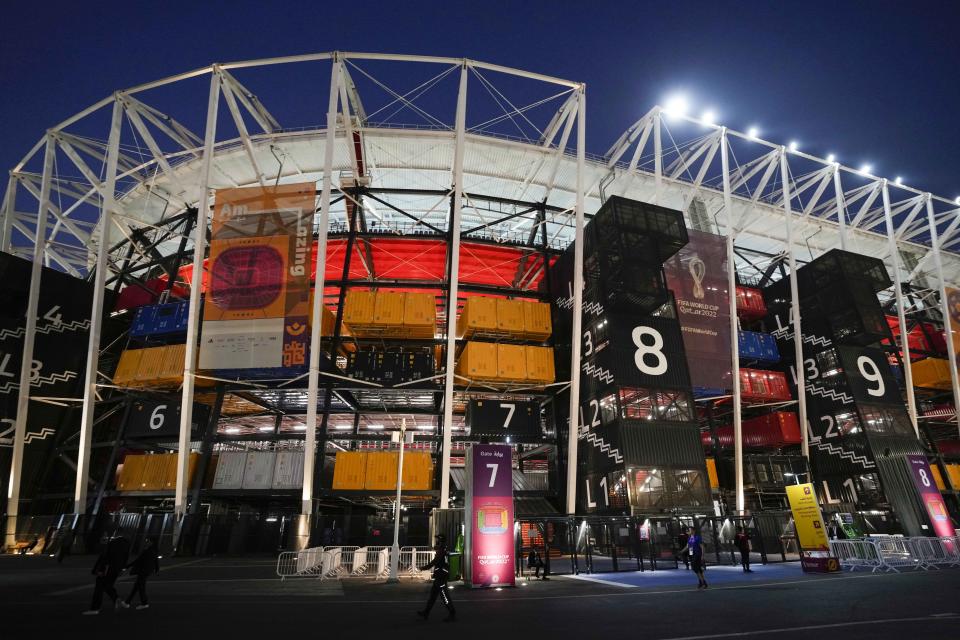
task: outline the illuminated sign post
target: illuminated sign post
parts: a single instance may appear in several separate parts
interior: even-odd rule
[[[825,572],[839,571],[839,564],[836,558],[829,557],[829,543],[823,518],[812,483],[786,486],[787,495],[794,521],[797,538],[801,551],[801,564],[804,571]]]
[[[467,518],[465,530],[466,555],[465,572],[465,583],[470,587],[515,586],[514,523],[514,510],[512,488],[512,449],[508,445],[473,445],[467,452],[466,461],[467,480],[465,513]]]
[[[935,535],[939,537],[951,537],[955,535],[947,509],[940,492],[934,481],[926,456],[922,455],[908,455],[906,458],[911,470],[913,479],[925,511],[929,517]]]

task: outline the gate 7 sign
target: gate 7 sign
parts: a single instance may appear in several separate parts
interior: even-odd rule
[[[505,400],[471,400],[467,406],[466,420],[472,436],[480,435],[498,437],[539,436],[541,432],[540,421],[540,412],[538,403],[529,401]]]

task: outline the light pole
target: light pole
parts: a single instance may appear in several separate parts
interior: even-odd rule
[[[402,478],[405,441],[405,431],[406,419],[402,417],[400,429],[400,444],[397,475],[393,540],[393,544],[391,549],[390,572],[387,582],[392,583],[398,582],[399,557],[400,553],[399,540],[399,536],[401,505]]]

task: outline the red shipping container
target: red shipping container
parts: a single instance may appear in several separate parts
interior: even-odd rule
[[[924,357],[925,356],[915,356],[913,352],[934,352],[940,354],[946,354],[947,348],[943,331],[932,324],[924,322],[922,328],[919,324],[911,329],[908,335],[908,344],[911,351],[912,360]],[[900,335],[898,318],[894,316],[885,316],[895,338]],[[885,339],[882,344],[890,344]]]
[[[115,306],[115,311],[119,311],[138,308],[142,306],[155,303],[159,299],[159,295],[167,288],[167,280],[165,276],[146,281],[143,286],[137,285],[128,285],[119,292]],[[171,299],[184,298],[189,297],[189,290],[184,287],[174,284],[170,294]]]
[[[791,399],[790,390],[784,373],[744,368],[740,370],[741,396],[744,401],[753,402],[787,401]]]
[[[788,401],[792,399],[791,393],[786,379],[786,375],[782,372],[768,371],[766,375],[767,386],[770,391],[770,399],[776,401]]]
[[[780,448],[790,445],[800,444],[801,436],[797,414],[793,412],[782,411],[744,420],[741,426],[743,445],[749,448]],[[733,446],[733,425],[725,425],[716,429],[716,434],[719,444],[723,448],[729,448]],[[710,431],[701,432],[702,443],[706,447],[713,447]]]
[[[956,439],[950,439],[936,442],[936,446],[942,455],[956,456],[960,455],[960,440]]]
[[[740,286],[736,286],[737,310],[738,315],[741,319],[748,320],[754,320],[762,318],[766,315],[767,311],[764,299],[759,289]]]

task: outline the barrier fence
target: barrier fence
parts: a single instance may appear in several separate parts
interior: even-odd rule
[[[880,571],[923,570],[938,570],[942,567],[960,567],[960,540],[956,537],[915,537],[893,536],[872,536],[862,539],[830,540],[830,553],[839,559],[841,567],[854,571],[860,569],[868,569],[872,572]]]
[[[321,579],[362,578],[383,579],[389,577],[392,551],[391,547],[377,546],[354,547],[328,546],[281,553],[278,558],[276,574],[283,579],[297,577],[312,577]],[[398,576],[425,580],[430,578],[430,571],[422,571],[418,568],[427,564],[433,559],[433,550],[428,547],[401,547],[399,553]]]

